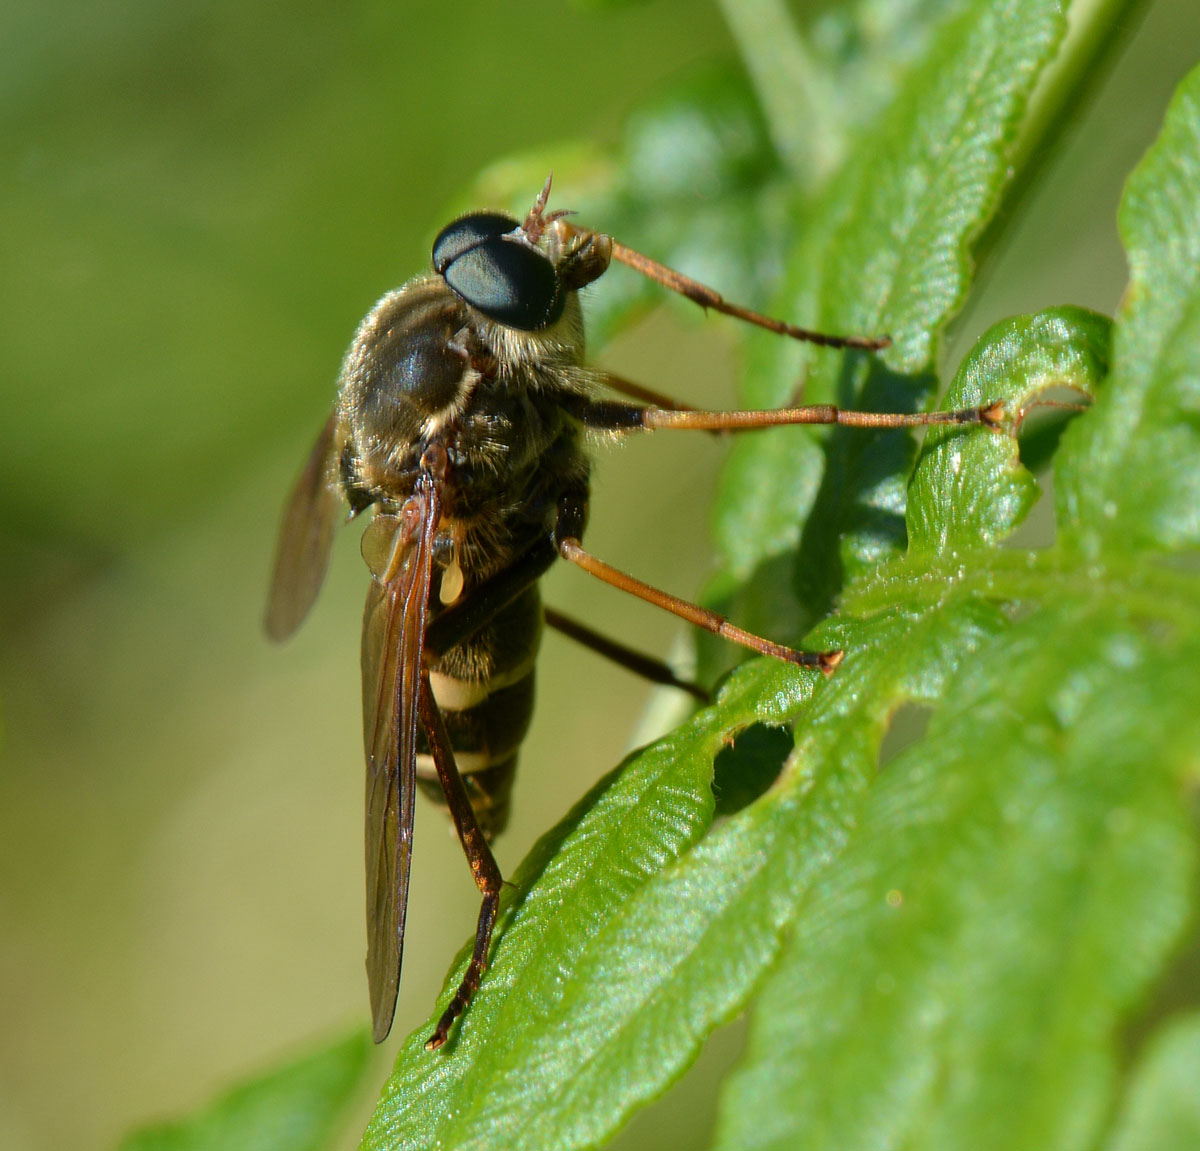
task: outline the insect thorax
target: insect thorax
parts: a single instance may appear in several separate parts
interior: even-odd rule
[[[340,382],[339,415],[345,437],[341,461],[341,481],[352,506],[394,514],[413,491],[426,450],[435,442],[445,449],[446,469],[440,485],[442,517],[436,543],[430,617],[512,563],[554,528],[560,495],[587,489],[588,465],[581,424],[571,413],[573,401],[587,394],[589,375],[580,365],[583,339],[577,296],[572,291],[558,323],[536,334],[502,327],[464,303],[437,277],[420,277],[384,297],[363,321],[345,358]],[[541,631],[540,599],[535,585],[494,616],[487,625],[443,654],[433,670],[433,686],[476,812],[489,833],[504,825],[517,751],[533,710],[533,667]],[[417,770],[432,796],[440,793],[423,738]]]
[[[394,512],[412,492],[425,450],[435,440],[445,447],[448,464],[443,489],[443,517],[455,526],[463,570],[477,581],[504,565],[552,524],[557,496],[566,487],[586,482],[588,463],[579,422],[567,412],[572,398],[587,394],[589,374],[580,365],[583,339],[578,302],[573,292],[560,322],[540,333],[520,332],[492,323],[458,298],[439,277],[426,275],[385,296],[364,319],[345,357],[340,378],[339,412],[346,438],[341,461],[341,481],[352,506],[359,510],[370,505]]]

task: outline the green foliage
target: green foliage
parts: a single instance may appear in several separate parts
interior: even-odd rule
[[[927,435],[914,471],[911,436],[840,429],[812,438],[787,428],[738,443],[718,512],[718,534],[745,604],[785,575],[812,615],[841,600],[807,645],[845,648],[847,661],[828,682],[760,660],[737,669],[714,706],[622,766],[537,847],[516,879],[490,974],[446,1058],[431,1062],[416,1035],[403,1050],[364,1144],[369,1147],[594,1147],[682,1073],[709,1032],[751,1006],[750,1050],[725,1090],[717,1145],[733,1148],[879,1145],[1084,1146],[1094,1141],[1119,1092],[1117,1030],[1160,972],[1187,919],[1196,848],[1180,791],[1200,738],[1194,581],[1146,552],[1186,542],[1197,459],[1183,395],[1197,339],[1184,325],[1195,300],[1190,151],[1178,140],[1197,119],[1181,110],[1131,185],[1122,220],[1139,275],[1119,324],[1110,382],[1110,322],[1080,309],[1062,308],[997,324],[964,361],[944,405],[1006,404],[1008,431],[946,429]],[[944,25],[839,178],[795,219],[782,310],[836,330],[893,333],[894,346],[878,358],[814,352],[807,356],[806,398],[894,410],[924,405],[935,392],[937,336],[967,292],[970,243],[993,211],[1031,90],[1064,30],[1053,4],[972,5]],[[1049,389],[1103,398],[1067,432],[1054,463],[1062,539],[1041,552],[1003,546],[1035,503],[1040,486],[1019,460],[1016,425]],[[784,774],[760,799],[714,827],[710,780],[714,752],[751,723],[797,724]],[[783,403],[798,376],[796,349],[757,339],[747,386],[754,403]],[[928,730],[878,774],[880,741],[903,704],[930,710]],[[1144,527],[1139,548],[1093,523],[1116,497]],[[1156,232],[1179,255],[1167,265],[1135,247],[1166,203],[1176,211]]]
[[[351,1037],[248,1082],[228,1092],[203,1111],[185,1121],[157,1125],[132,1134],[121,1143],[120,1151],[225,1151],[234,1147],[247,1151],[316,1151],[328,1147],[357,1092],[361,1089],[371,1050],[369,1034],[359,1031]]]
[[[1155,1151],[1161,1148],[1181,1148],[1200,1145],[1200,1094],[1195,1090],[1200,1078],[1200,1017],[1192,1014],[1165,1028],[1149,1046],[1133,1078],[1125,1110],[1119,1120],[1111,1147],[1113,1151]]]
[[[723,1089],[716,1146],[733,1149],[818,1147],[1179,1148],[1196,1142],[1197,1020],[1174,1021],[1154,997],[1195,913],[1197,853],[1194,798],[1200,759],[1200,595],[1191,561],[1200,530],[1197,425],[1200,355],[1200,71],[1183,84],[1158,142],[1131,178],[1119,217],[1133,278],[1116,323],[1078,308],[1059,307],[995,324],[959,366],[942,406],[1003,403],[1003,426],[906,432],[781,429],[742,438],[730,456],[714,525],[725,568],[713,591],[739,621],[778,639],[847,652],[831,679],[759,658],[733,670],[712,705],[605,777],[530,853],[503,900],[491,968],[444,1051],[425,1052],[426,1025],[405,1042],[364,1140],[365,1148],[578,1148],[598,1146],[682,1075],[714,1029],[749,1011],[749,1047]],[[803,398],[874,410],[922,410],[939,394],[939,339],[969,291],[972,247],[1005,193],[1033,97],[1067,31],[1060,5],[1041,0],[914,4],[894,55],[846,16],[822,52],[806,54],[799,114],[814,90],[839,93],[839,110],[821,147],[827,178],[797,176],[797,124],[780,123],[787,43],[748,63],[753,82],[711,71],[634,117],[615,159],[578,148],[580,195],[563,196],[642,248],[753,300],[780,281],[770,310],[831,331],[891,334],[894,345],[876,357],[799,347],[758,334],[747,340],[746,401],[763,407]],[[715,808],[713,759],[756,725],[794,732],[782,772],[769,784],[774,735],[724,753],[722,777],[751,760],[765,787]],[[1086,408],[1059,437],[1018,439],[1030,408],[1065,389]],[[651,297],[623,279],[613,297],[597,292],[598,329],[610,332]],[[1047,548],[1025,547],[1019,530],[1050,479],[1057,537]],[[544,154],[490,170],[480,186],[529,188],[547,167]],[[901,709],[927,715],[926,730],[888,760],[883,740]],[[1041,91],[1040,131],[1048,133],[1076,91],[1066,82]],[[1107,29],[1081,40],[1097,50],[1118,20],[1114,6],[1100,7]],[[457,986],[469,950],[463,949],[432,1019]],[[1025,467],[1032,456],[1053,456],[1048,478]]]
[[[1200,543],[1200,469],[1195,467],[1200,438],[1200,229],[1200,97],[1195,84],[1184,84],[1174,100],[1161,137],[1128,182],[1118,221],[1131,264],[1131,279],[1114,338],[1113,382],[1091,419],[1082,422],[1065,470],[1059,514],[1072,541],[1090,556],[1124,548],[1177,549]]]

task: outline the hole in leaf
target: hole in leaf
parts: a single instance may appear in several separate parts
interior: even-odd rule
[[[888,729],[880,743],[876,769],[881,771],[906,748],[923,737],[932,715],[932,709],[923,705],[910,703],[903,705],[893,712]]]
[[[792,733],[788,729],[756,724],[739,734],[732,745],[721,750],[714,762],[713,790],[716,817],[732,815],[759,798],[777,779],[794,745]]]
[[[1055,544],[1057,527],[1054,504],[1052,474],[1048,472],[1037,479],[1041,493],[1037,502],[1026,517],[1017,526],[1013,532],[1002,541],[1002,546],[1022,550],[1034,550],[1050,548]]]
[[[1041,496],[1028,515],[1004,541],[1004,546],[1025,550],[1034,550],[1052,547],[1056,541],[1056,524],[1054,508],[1052,460],[1067,426],[1073,418],[1081,414],[1080,405],[1086,403],[1086,398],[1069,388],[1051,388],[1035,398],[1022,421],[1018,435],[1018,447],[1021,463],[1038,478]]]
[[[1021,461],[1028,470],[1036,475],[1047,470],[1068,423],[1081,413],[1080,406],[1086,407],[1086,398],[1068,388],[1053,388],[1037,396],[1036,401],[1031,404],[1022,420],[1018,434],[1018,448]]]

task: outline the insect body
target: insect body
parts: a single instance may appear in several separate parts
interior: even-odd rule
[[[536,580],[560,556],[615,585],[755,650],[830,673],[842,653],[797,651],[747,633],[719,617],[610,568],[581,547],[589,495],[585,433],[662,427],[741,428],[808,422],[895,426],[996,421],[998,408],[902,417],[848,412],[825,406],[762,412],[697,412],[583,364],[584,337],[578,293],[618,259],[699,303],[791,336],[836,346],[881,347],[888,341],[822,336],[727,304],[719,295],[598,233],[575,227],[560,213],[545,212],[549,181],[524,222],[490,211],[463,216],[442,231],[433,247],[433,271],[384,296],[361,323],[342,365],[337,403],[292,494],[283,525],[267,614],[267,632],[279,640],[295,630],[314,600],[326,568],[334,527],[346,503],[352,515],[374,509],[362,546],[372,576],[364,615],[362,657],[367,792],[366,837],[369,984],[377,1042],[390,1031],[398,989],[411,855],[415,792],[420,787],[446,802],[482,896],[474,953],[459,990],[426,1044],[438,1048],[471,998],[486,965],[502,878],[486,841],[505,826],[518,748],[532,715],[534,662],[544,618],[618,660],[678,685],[667,669],[542,610]],[[601,398],[604,388],[636,397],[636,402]]]

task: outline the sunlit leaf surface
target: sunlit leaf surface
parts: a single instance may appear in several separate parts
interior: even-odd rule
[[[531,855],[506,906],[492,968],[454,1043],[435,1060],[413,1039],[404,1047],[366,1139],[366,1147],[594,1147],[681,1074],[711,1030],[751,1007],[750,1048],[724,1093],[718,1146],[732,1148],[916,1146],[1085,1147],[1095,1140],[1120,1091],[1117,1030],[1160,973],[1188,918],[1197,855],[1184,795],[1195,784],[1200,668],[1195,580],[1162,553],[1189,543],[1188,526],[1118,535],[1089,526],[1111,500],[1142,525],[1175,523],[1198,464],[1190,434],[1195,286],[1194,123],[1185,89],[1156,148],[1133,179],[1121,216],[1139,279],[1117,326],[1082,309],[1059,308],[997,324],[962,363],[943,406],[1003,403],[1005,426],[930,432],[919,453],[909,435],[840,430],[811,439],[789,430],[748,440],[735,457],[718,520],[730,566],[755,590],[789,588],[815,613],[838,606],[806,643],[849,653],[829,681],[761,660],[737,669],[714,705],[606,779]],[[1053,4],[973,5],[930,39],[927,57],[807,228],[796,222],[790,311],[842,330],[891,332],[895,345],[878,358],[812,353],[805,396],[891,410],[923,406],[934,393],[937,335],[967,291],[970,246],[1006,178],[1006,152],[1033,83],[1063,30]],[[794,747],[779,778],[761,797],[714,826],[710,779],[713,754],[751,724],[794,725]],[[1017,431],[1042,398],[1065,395],[1083,407],[1053,457],[1061,536],[1052,547],[1026,551],[1017,532],[1041,490],[1018,456]],[[786,401],[802,352],[764,344],[754,358],[756,403]],[[905,704],[928,713],[928,726],[878,774],[881,740]],[[1118,423],[1130,408],[1147,413],[1136,426]],[[1156,260],[1155,242],[1183,257]]]

